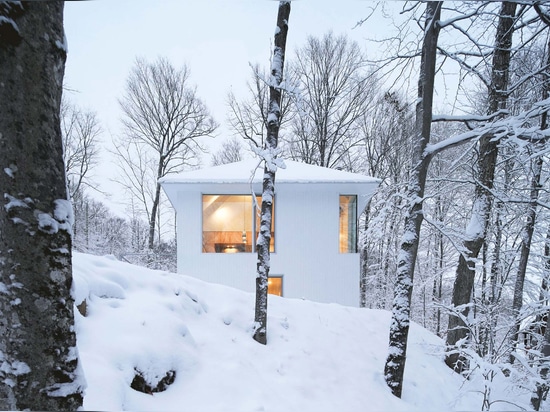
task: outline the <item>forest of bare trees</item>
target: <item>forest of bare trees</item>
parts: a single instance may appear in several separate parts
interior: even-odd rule
[[[534,406],[547,386],[538,378],[548,372],[539,352],[548,342],[544,337],[549,266],[546,187],[547,168],[546,115],[548,52],[548,18],[545,5],[481,2],[459,4],[436,2],[425,5],[412,3],[402,7],[405,18],[396,28],[412,39],[406,43],[388,35],[386,56],[368,56],[368,48],[332,31],[320,37],[310,37],[296,52],[288,52],[280,95],[279,146],[283,157],[323,166],[363,173],[382,179],[382,185],[361,217],[361,307],[394,310],[385,378],[396,396],[400,396],[406,362],[407,332],[410,321],[416,321],[447,341],[447,364],[464,375],[478,369],[489,383],[495,376],[492,365],[508,376],[512,367],[526,374],[541,370],[535,377]],[[232,131],[212,158],[212,165],[244,159],[268,143],[270,74],[259,64],[253,64],[246,96],[228,95],[228,124]],[[146,154],[124,158],[139,159],[137,181],[149,181],[148,192],[135,198],[154,199],[154,177],[146,177],[145,168],[158,169],[158,163],[150,163]],[[454,96],[442,104],[437,89],[452,71],[457,84]],[[160,236],[152,241],[152,229],[158,231],[148,211],[149,235],[134,233],[129,237],[160,243]]]
[[[328,30],[323,36],[311,36],[296,50],[285,51],[285,44],[276,44],[270,70],[253,63],[245,95],[227,94],[227,126],[234,135],[216,137],[221,143],[209,159],[213,166],[264,153],[266,179],[262,207],[263,224],[268,229],[276,168],[268,161],[275,156],[365,174],[381,179],[382,185],[360,217],[361,295],[357,297],[361,307],[392,311],[384,378],[393,394],[401,398],[407,361],[407,339],[410,322],[417,322],[446,341],[445,361],[452,370],[466,377],[479,376],[485,382],[483,411],[492,408],[491,385],[495,379],[513,379],[532,390],[532,409],[539,410],[549,390],[550,328],[546,327],[549,314],[550,255],[548,133],[550,42],[550,6],[544,2],[407,2],[402,5],[401,19],[383,41],[385,56],[369,56],[369,46]],[[43,269],[64,261],[63,286],[56,292],[69,303],[60,308],[65,317],[55,327],[67,334],[69,343],[56,351],[58,358],[46,360],[63,364],[63,379],[76,380],[76,361],[68,356],[75,337],[70,325],[70,264],[64,250],[113,255],[135,263],[175,270],[175,243],[170,208],[163,199],[158,180],[166,175],[207,164],[203,140],[214,137],[218,124],[192,82],[192,62],[179,68],[163,57],[153,62],[137,58],[119,102],[122,115],[120,133],[114,137],[119,174],[116,179],[129,198],[125,214],[113,211],[99,199],[93,171],[103,150],[101,118],[91,110],[81,108],[61,93],[62,73],[51,73],[57,82],[49,85],[54,101],[43,106],[45,113],[26,112],[49,119],[52,126],[45,143],[31,133],[30,140],[60,155],[53,163],[35,163],[51,174],[52,193],[22,185],[12,176],[26,173],[21,156],[35,157],[37,152],[20,153],[5,145],[0,134],[4,164],[9,166],[0,179],[6,194],[0,217],[2,231],[41,233],[36,249],[58,250],[52,257],[33,256]],[[0,54],[26,62],[24,37],[37,42],[25,26],[41,20],[35,10],[45,11],[59,28],[61,11],[51,5],[31,6],[28,11],[0,3],[0,16],[20,21],[21,32],[0,31]],[[259,249],[255,340],[266,343],[268,256]],[[59,199],[71,199],[74,212],[73,238],[69,238],[62,226],[73,217],[59,215]],[[26,305],[32,298],[12,289],[8,298],[1,293],[0,310],[17,298]],[[280,2],[289,8],[278,23],[280,42],[286,34],[290,3]],[[71,408],[81,402],[81,390],[76,384],[66,400]],[[14,345],[12,364],[35,357]],[[34,282],[27,264],[21,263],[19,271],[23,284]],[[5,101],[20,98],[14,90],[1,88]],[[13,76],[7,57],[0,61],[2,74]],[[456,83],[451,97],[442,95],[448,81]],[[8,244],[4,235],[2,250],[23,248],[20,244]],[[16,400],[6,405],[32,408],[34,404]],[[33,210],[45,217],[31,226]],[[31,324],[20,340],[37,333]],[[269,251],[270,234],[267,229],[262,241]],[[281,49],[285,59],[276,62]],[[66,58],[49,51],[57,60]],[[15,399],[10,391],[3,398]],[[1,279],[8,286],[13,280]]]
[[[545,9],[539,5],[522,5],[514,2],[453,4],[429,2],[425,7],[417,4],[406,10],[423,29],[421,55],[415,130],[411,133],[408,175],[402,177],[390,194],[383,187],[372,202],[365,222],[363,274],[367,286],[363,302],[367,307],[393,308],[389,355],[386,364],[386,379],[394,394],[400,395],[406,361],[406,332],[412,318],[446,339],[448,366],[466,375],[478,373],[486,381],[483,410],[491,408],[491,383],[500,376],[522,376],[536,382],[531,405],[537,410],[547,388],[545,380],[547,369],[543,355],[549,349],[543,321],[547,316],[547,277],[545,175],[548,45],[548,29]],[[456,68],[461,75],[456,98],[462,105],[451,113],[437,112],[428,103],[426,95],[436,88],[429,80],[444,77],[446,64]],[[398,56],[387,56],[384,67],[403,68],[416,53],[412,48]],[[399,213],[392,214],[391,193],[399,193]],[[388,294],[395,293],[391,305]],[[431,69],[424,63],[431,58]]]
[[[548,53],[548,19],[544,5],[483,2],[461,3],[407,3],[396,36],[386,39],[388,55],[369,57],[367,43],[359,44],[344,35],[328,32],[320,37],[310,37],[297,51],[287,53],[283,85],[280,89],[279,145],[281,156],[323,166],[363,173],[382,179],[382,185],[361,217],[361,302],[362,307],[393,310],[395,328],[390,333],[390,353],[386,367],[386,378],[393,392],[399,397],[406,361],[406,341],[409,321],[416,321],[447,341],[447,362],[452,369],[465,374],[488,367],[483,365],[499,365],[503,374],[511,367],[522,368],[527,358],[532,370],[546,370],[537,353],[544,345],[549,259],[546,219],[546,113]],[[238,161],[267,146],[269,126],[270,74],[257,63],[252,65],[246,94],[242,97],[229,92],[227,122],[234,135],[226,137],[210,160],[214,165]],[[132,161],[135,182],[150,182],[140,187],[132,211],[146,209],[149,223],[144,225],[138,212],[127,220],[133,222],[126,246],[112,246],[111,253],[144,251],[143,245],[161,244],[158,211],[156,225],[149,208],[155,204],[155,170],[161,170],[143,145],[131,156],[122,152],[121,162]],[[457,84],[455,94],[443,104],[436,88],[453,72]],[[118,226],[110,223],[108,229],[95,229],[101,238]],[[127,119],[127,132],[140,133]],[[400,32],[409,36],[410,42],[398,41]],[[197,145],[188,158],[198,160]],[[493,371],[484,375],[489,382],[494,378]],[[78,229],[86,234],[88,246],[90,229]],[[547,388],[541,383],[537,387],[542,394]],[[204,135],[213,133],[213,122]],[[88,199],[90,211],[95,201]]]

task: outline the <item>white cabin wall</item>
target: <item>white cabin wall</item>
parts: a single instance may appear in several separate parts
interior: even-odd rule
[[[256,253],[225,254],[221,253],[202,253],[202,194],[245,194],[250,193],[250,188],[247,184],[239,188],[232,187],[228,190],[228,185],[217,185],[208,187],[204,191],[180,192],[178,196],[178,273],[195,277],[205,281],[223,284],[251,292],[255,291],[256,263]]]
[[[359,306],[359,254],[339,254],[339,189],[333,185],[301,185],[286,185],[280,188],[277,194],[277,236],[278,240],[277,251],[277,260],[273,260],[271,274],[276,275],[284,274],[284,297],[301,298],[328,303],[339,303],[352,306]]]
[[[275,252],[271,256],[270,276],[283,275],[283,293],[286,298],[303,298],[319,302],[336,303],[352,306],[359,306],[359,254],[339,254],[339,194],[355,194],[358,188],[354,185],[318,184],[276,184],[275,207]],[[220,253],[202,253],[202,194],[248,194],[251,190],[249,185],[210,184],[199,187],[195,190],[179,191],[177,204],[178,262],[178,273],[196,277],[206,281],[223,284],[251,292],[255,291],[256,264],[257,258],[255,253],[224,254]],[[366,202],[360,196],[358,214]],[[256,194],[261,190],[255,187]]]

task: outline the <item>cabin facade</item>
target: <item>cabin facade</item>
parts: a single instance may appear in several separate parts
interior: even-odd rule
[[[358,218],[379,184],[379,180],[366,176],[285,160],[286,169],[279,168],[276,173],[269,284],[269,293],[292,298],[302,298],[314,301],[359,306],[359,280],[360,266],[358,248]],[[239,162],[182,173],[161,179],[161,184],[176,211],[178,273],[193,276],[206,281],[223,284],[251,292],[255,290],[257,256],[255,246],[259,222],[256,206],[261,204],[263,167],[258,167],[258,159]]]

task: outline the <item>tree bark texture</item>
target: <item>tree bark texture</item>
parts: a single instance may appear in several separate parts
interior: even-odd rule
[[[534,410],[538,412],[543,401],[547,396],[549,390],[548,377],[550,369],[550,361],[548,359],[542,360],[538,371],[540,376],[540,381],[536,383],[536,387],[531,396],[531,404]],[[540,306],[547,306],[548,296],[548,281],[550,277],[550,227],[547,231],[544,250],[544,270],[541,282],[540,301]],[[542,357],[550,357],[550,330],[548,320],[550,317],[550,311],[546,311],[546,328],[541,347]],[[533,188],[537,188],[536,198],[541,188],[541,171],[543,163],[543,159],[541,155],[535,159],[536,172],[533,179],[533,184],[531,196],[533,199]],[[532,238],[536,213],[535,209],[536,205],[531,204],[528,210],[527,222],[526,227],[532,226],[530,233]],[[542,99],[547,99],[550,94],[550,76],[546,71],[543,75],[544,82],[543,84]],[[544,130],[548,128],[548,112],[544,112],[541,117],[541,129]],[[550,38],[546,47],[546,65],[550,64]],[[519,322],[518,321],[514,335],[516,345],[518,340]],[[537,316],[537,321],[543,321],[543,316]],[[524,278],[527,262],[525,262],[525,270],[522,269]],[[533,214],[531,221],[529,218],[531,213]],[[528,256],[529,247],[526,252]],[[522,258],[523,256],[523,246],[522,248]]]
[[[427,2],[425,16],[425,26],[418,86],[418,102],[416,108],[416,117],[414,143],[412,158],[412,170],[408,188],[407,213],[405,219],[405,225],[398,258],[397,277],[394,289],[394,297],[389,338],[389,354],[386,361],[384,373],[386,382],[396,397],[401,397],[407,349],[407,342],[410,323],[411,300],[414,272],[420,236],[420,230],[423,219],[422,207],[426,178],[429,165],[430,157],[425,155],[425,149],[430,140],[437,45],[440,28],[438,24],[443,2]]]
[[[63,1],[44,2],[0,2],[0,28],[8,23],[13,30],[12,36],[5,36],[7,30],[0,30],[0,188],[3,203],[0,213],[0,410],[75,410],[82,405],[81,379],[77,371],[78,361],[73,313],[71,251],[72,210],[67,194],[60,125],[60,107],[66,52],[63,25]]]
[[[548,319],[550,319],[550,309],[546,313],[546,327],[541,348],[542,359],[538,369],[540,380],[536,382],[534,391],[532,392],[530,401],[535,411],[539,411],[543,400],[547,398],[550,387],[548,380],[550,369],[550,328],[548,324]],[[544,254],[544,267],[543,278],[541,284],[541,292],[540,297],[541,305],[548,306],[548,295],[550,276],[550,227],[548,227],[545,241]]]
[[[360,257],[360,295],[359,297],[360,307],[364,308],[367,307],[367,283],[369,258],[369,254],[368,245],[366,241],[366,237],[363,237],[361,242]],[[366,233],[368,229],[369,224],[370,206],[370,202],[366,207],[364,213],[364,224],[363,233]]]
[[[464,251],[460,254],[454,282],[451,302],[453,306],[457,307],[471,303],[471,296],[475,275],[476,260],[483,245],[491,213],[493,197],[491,192],[493,188],[495,168],[498,152],[498,142],[494,141],[491,136],[484,135],[480,139],[475,192],[472,213],[462,246]],[[496,34],[491,76],[491,85],[489,89],[489,98],[488,115],[506,108],[508,79],[514,20],[517,4],[512,2],[502,2]],[[468,336],[468,329],[460,317],[450,314],[446,344],[450,347],[455,346],[459,341]],[[462,371],[465,365],[459,354],[454,352],[449,352],[445,360],[448,366],[458,371]],[[468,307],[462,310],[463,316],[468,316]]]
[[[268,129],[264,152],[266,156],[265,160],[260,221],[260,227],[256,245],[258,258],[257,266],[255,314],[255,331],[253,337],[257,342],[265,345],[267,341],[267,318],[268,278],[270,267],[270,252],[272,215],[276,168],[272,161],[276,154],[281,115],[280,105],[281,101],[281,91],[280,86],[282,82],[289,17],[291,8],[290,1],[281,1],[278,8],[277,25],[274,42],[273,58],[271,67],[270,96],[267,124]]]

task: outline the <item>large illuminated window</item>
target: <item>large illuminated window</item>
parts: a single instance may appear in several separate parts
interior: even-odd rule
[[[202,219],[203,233],[203,253],[231,253],[254,252],[257,235],[259,228],[259,216],[256,212],[252,195],[203,195],[202,199],[203,211]],[[270,251],[274,253],[274,219],[275,213],[273,212]],[[256,202],[261,206],[261,197],[257,195]],[[275,206],[275,202],[273,202],[273,211]]]
[[[339,249],[340,253],[357,253],[357,196],[353,195],[340,195],[339,210]]]

